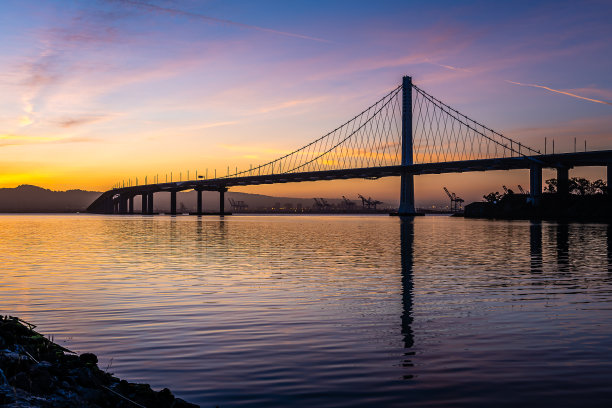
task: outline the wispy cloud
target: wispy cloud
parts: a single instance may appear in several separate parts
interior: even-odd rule
[[[267,113],[279,110],[296,107],[297,106],[312,104],[321,102],[325,97],[314,97],[316,98],[298,99],[285,101],[277,104],[261,108],[256,111],[255,114]]]
[[[107,118],[109,116],[103,116],[100,115],[96,116],[92,116],[74,117],[66,118],[62,119],[57,122],[60,127],[67,128],[75,127],[94,123],[99,122]]]
[[[544,89],[552,92],[561,94],[588,101],[608,105],[612,105],[612,103],[596,99],[594,99],[578,95],[565,91],[555,89],[545,86],[534,84],[528,84],[507,80],[504,81],[506,82],[520,86],[524,86]]]
[[[332,42],[325,39],[294,33],[276,30],[268,28],[252,25],[242,23],[229,20],[216,18],[198,13],[191,12],[174,8],[163,7],[145,2],[133,0],[107,0],[108,2],[115,3],[120,3],[144,9],[149,11],[163,14],[167,14],[175,16],[181,16],[200,20],[209,23],[213,23],[238,27],[245,29],[254,30],[267,33],[284,36],[319,42],[328,43]]]
[[[0,147],[23,145],[42,144],[46,144],[51,143],[55,144],[93,142],[97,142],[98,139],[87,137],[46,136],[35,136],[12,134],[0,134]]]
[[[192,126],[191,128],[196,130],[199,129],[215,128],[216,127],[227,126],[232,125],[238,123],[237,121],[221,121],[223,122],[218,122],[201,124]]]

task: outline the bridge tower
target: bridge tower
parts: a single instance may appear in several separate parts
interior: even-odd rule
[[[402,149],[401,166],[408,166],[413,164],[413,139],[412,116],[412,81],[410,76],[404,76],[402,88],[402,140],[401,138]],[[398,215],[415,215],[414,196],[414,175],[404,169],[401,174],[401,182],[400,203]]]

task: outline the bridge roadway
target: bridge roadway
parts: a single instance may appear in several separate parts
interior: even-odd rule
[[[201,191],[216,191],[220,193],[220,214],[224,214],[224,194],[229,187],[283,183],[361,178],[371,179],[408,174],[418,175],[429,174],[457,173],[478,171],[530,169],[531,175],[530,191],[534,198],[541,194],[541,168],[556,168],[561,189],[567,180],[569,169],[582,166],[607,166],[607,180],[609,184],[612,176],[612,150],[595,151],[501,158],[431,163],[378,167],[277,174],[255,175],[182,181],[117,188],[105,192],[88,207],[87,211],[93,213],[133,213],[133,196],[142,195],[142,214],[153,214],[153,194],[159,192],[171,192],[171,213],[176,213],[176,192],[192,189],[198,191],[198,214],[202,213]]]

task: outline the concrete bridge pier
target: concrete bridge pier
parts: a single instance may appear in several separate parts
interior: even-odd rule
[[[569,167],[558,167],[557,170],[557,193],[563,197],[569,194]]]
[[[153,205],[154,204],[153,199],[154,194],[153,192],[149,192],[147,195],[147,206],[148,208],[146,213],[152,215],[154,211],[153,208],[154,208]]]
[[[221,216],[225,215],[224,207],[225,201],[224,195],[228,190],[227,188],[223,187],[218,190],[219,192],[219,213]]]
[[[175,191],[171,191],[170,209],[170,213],[171,215],[175,215],[177,214],[176,207],[176,198],[177,192]]]
[[[111,197],[108,197],[104,204],[104,213],[107,214],[113,214],[114,212],[114,203],[112,195]]]
[[[412,82],[410,76],[404,76],[402,88],[402,153],[401,162],[402,166],[408,166],[413,164],[413,146],[412,101]],[[398,212],[399,216],[408,216],[415,215],[414,194],[414,175],[402,170],[401,177],[400,204]]]
[[[148,210],[147,202],[147,198],[148,194],[147,193],[143,193],[141,196],[141,213],[143,214],[147,214]]]
[[[608,185],[608,197],[612,197],[612,162],[608,162],[608,170],[606,176],[606,182]]]
[[[132,195],[133,196],[129,196],[128,201],[128,212],[129,214],[133,214],[134,212],[134,196]]]
[[[202,215],[202,190],[200,189],[196,189],[197,197],[197,204],[196,215]]]
[[[400,206],[398,211],[399,215],[415,215],[414,194],[414,174],[404,173],[401,176]]]
[[[532,163],[530,167],[530,196],[532,205],[539,206],[541,201],[542,191],[542,166],[536,163]]]
[[[118,200],[119,206],[119,214],[126,214],[128,209],[128,199],[124,194],[120,195]]]

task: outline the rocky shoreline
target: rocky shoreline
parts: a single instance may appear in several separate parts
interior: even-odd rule
[[[104,408],[109,407],[132,408],[136,407],[159,408],[189,408],[198,407],[179,398],[175,398],[167,387],[160,391],[155,391],[147,384],[136,384],[121,380],[98,368],[96,355],[89,353],[78,355],[46,338],[34,330],[35,326],[16,317],[0,317],[0,406],[10,408],[38,407],[42,408],[59,407],[79,407]]]

